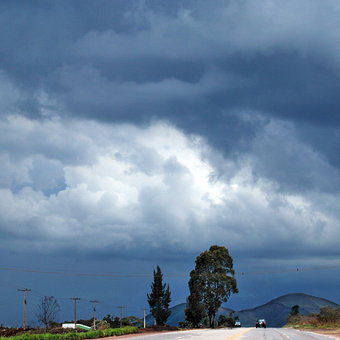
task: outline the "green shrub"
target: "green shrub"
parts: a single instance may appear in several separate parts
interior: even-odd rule
[[[79,333],[71,332],[73,333],[55,334],[46,333],[44,334],[25,334],[9,337],[0,337],[0,340],[75,340],[92,339],[110,336],[130,334],[139,332],[137,327],[128,326],[128,327],[119,328],[102,330],[83,332]]]
[[[192,323],[186,320],[182,321],[180,321],[179,324],[179,328],[184,329],[188,329],[193,328],[193,327]]]

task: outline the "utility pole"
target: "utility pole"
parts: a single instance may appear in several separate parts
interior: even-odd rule
[[[96,327],[96,317],[95,315],[96,309],[95,305],[100,301],[94,300],[90,300],[89,302],[93,303],[93,328],[95,331]]]
[[[76,312],[76,301],[81,299],[76,297],[75,298],[71,298],[69,299],[74,300],[75,305],[74,314],[75,312],[74,317],[74,324],[76,330],[76,319],[77,321]]]
[[[26,292],[31,291],[31,289],[23,288],[25,289],[18,289],[18,291],[22,291],[24,293],[23,298],[24,296],[24,305],[23,303],[24,309],[23,309],[24,311],[24,329],[26,329],[26,302],[27,304],[26,299]]]
[[[116,307],[120,309],[120,329],[122,326],[122,312],[123,308],[127,308],[123,306],[118,306]]]
[[[144,328],[146,328],[146,310],[148,309],[143,309],[143,314]]]

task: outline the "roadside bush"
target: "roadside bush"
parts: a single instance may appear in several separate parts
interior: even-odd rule
[[[313,313],[307,316],[303,315],[294,315],[296,316],[288,315],[287,326],[297,328],[328,328],[328,327],[332,328],[340,326],[340,307],[335,308],[331,306],[321,307],[319,314]]]
[[[189,321],[185,320],[184,321],[180,321],[179,323],[179,327],[183,329],[188,329],[193,328],[192,322],[191,324]]]
[[[326,306],[328,307],[324,307],[320,308],[320,312],[317,317],[320,322],[323,323],[328,324],[332,324],[340,322],[340,307],[334,308],[331,306]]]
[[[104,320],[100,320],[102,321],[98,321],[96,324],[96,328],[99,330],[103,330],[108,329],[110,328],[110,324],[106,321]]]
[[[233,317],[231,316],[227,317],[224,315],[220,315],[218,321],[218,326],[221,327],[229,327],[231,328],[235,326],[235,321]]]
[[[302,316],[300,315],[290,315],[289,313],[287,321],[288,326],[289,325],[296,325],[300,324],[302,320]]]

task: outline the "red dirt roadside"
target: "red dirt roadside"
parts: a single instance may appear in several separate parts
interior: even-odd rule
[[[304,329],[302,330],[307,331],[319,334],[332,336],[336,337],[340,339],[340,329]]]
[[[149,327],[151,328],[141,329],[140,329],[139,333],[134,333],[125,335],[109,337],[105,337],[105,339],[112,340],[119,338],[120,339],[129,338],[133,338],[141,336],[151,335],[155,335],[161,333],[167,333],[175,331],[181,331],[175,327],[159,327],[156,329],[153,327]]]

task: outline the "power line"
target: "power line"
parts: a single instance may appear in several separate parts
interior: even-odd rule
[[[116,278],[152,278],[154,274],[142,274],[132,273],[128,274],[94,273],[80,273],[56,271],[46,271],[34,269],[25,268],[21,267],[20,268],[10,267],[1,267],[0,265],[0,270],[5,271],[11,271],[31,273],[39,274],[54,275],[68,276],[85,277],[93,277]],[[261,275],[274,274],[294,272],[317,271],[322,270],[340,269],[340,264],[338,265],[329,265],[314,267],[302,267],[283,269],[276,269],[257,271],[242,271],[235,274],[236,276],[255,275]],[[171,278],[189,278],[189,274],[163,274],[164,277]],[[20,286],[12,285],[18,287]]]
[[[67,272],[47,271],[31,269],[24,268],[4,267],[0,267],[0,270],[7,271],[25,272],[30,273],[47,274],[67,276],[90,277],[97,277],[120,278],[146,278],[153,277],[153,275],[151,274],[120,274],[98,273],[81,273]],[[186,277],[189,275],[175,274],[169,274],[163,276],[172,277]]]
[[[2,303],[1,301],[0,306],[11,305],[13,304],[13,300],[11,301],[3,301],[2,299]]]
[[[5,287],[6,287],[6,286],[11,288],[13,287],[17,289],[25,289],[23,288],[25,287],[21,286],[11,283],[8,282],[3,280],[0,280],[0,286]]]
[[[259,275],[263,275],[274,274],[301,272],[317,271],[326,270],[339,269],[340,265],[332,265],[330,266],[307,267],[301,267],[282,269],[275,269],[259,271],[253,271],[239,272],[234,275],[239,276]]]

